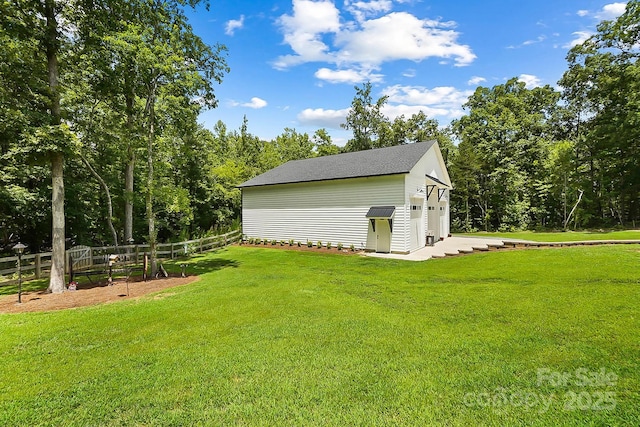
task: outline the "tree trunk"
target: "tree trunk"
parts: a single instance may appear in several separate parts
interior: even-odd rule
[[[52,250],[50,279],[48,292],[60,293],[65,290],[64,270],[65,264],[65,223],[64,200],[64,181],[63,177],[64,157],[62,152],[55,152],[51,154],[52,186]],[[57,56],[58,50],[58,32],[55,11],[55,0],[46,0],[44,9],[46,22],[46,30],[44,43],[46,48],[47,65],[50,94],[50,113],[52,126],[59,126],[61,122],[61,112],[58,88],[59,73]]]
[[[133,93],[127,93],[126,98],[127,126],[127,137],[128,141],[127,150],[127,163],[125,173],[125,192],[124,196],[125,204],[125,220],[124,239],[127,244],[133,240],[133,220],[134,176],[135,161],[136,159],[133,138],[133,128],[134,122],[133,111],[134,97]]]
[[[124,241],[127,243],[133,240],[133,217],[134,177],[135,155],[133,148],[129,146],[129,150],[125,174],[125,220]]]
[[[565,230],[566,230],[568,222],[570,221],[571,217],[574,213],[579,203],[580,203],[584,192],[581,190],[577,190],[579,191],[579,195],[578,199],[576,203],[570,212],[567,219],[565,220],[564,225],[563,224]],[[574,224],[574,229],[575,227],[575,222]]]
[[[157,270],[157,232],[155,228],[155,214],[153,210],[153,180],[154,176],[153,163],[153,152],[155,136],[155,96],[154,91],[152,88],[148,100],[149,127],[148,132],[148,149],[147,153],[148,167],[146,203],[146,210],[148,225],[148,237],[150,249],[150,255],[151,277],[155,277]]]
[[[113,225],[112,219],[113,215],[112,200],[108,186],[104,180],[97,172],[92,166],[86,158],[80,153],[80,158],[97,180],[104,190],[107,204],[107,220],[108,226],[112,234],[114,244],[117,248],[118,244],[117,233]]]
[[[48,290],[53,293],[62,293],[65,289],[64,271],[65,263],[65,225],[64,204],[63,155],[60,153],[53,153],[51,157],[52,177],[52,245],[51,268],[49,287]]]
[[[471,231],[472,225],[471,226],[470,215],[469,198],[467,195],[465,198],[465,205],[466,215],[465,224],[465,228],[467,232]]]

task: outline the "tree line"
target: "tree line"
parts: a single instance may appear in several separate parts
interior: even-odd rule
[[[491,88],[478,88],[465,105],[466,115],[451,124],[451,131],[459,143],[450,165],[455,187],[452,203],[454,226],[460,229],[504,230],[542,228],[635,227],[640,217],[640,82],[640,1],[628,1],[625,13],[614,21],[603,21],[593,36],[571,49],[567,56],[568,68],[559,82],[560,92],[549,86],[529,89],[515,79]]]
[[[325,128],[310,135],[288,128],[270,142],[251,134],[246,116],[239,129],[228,129],[221,120],[208,130],[196,121],[201,110],[216,107],[215,88],[229,71],[225,45],[207,45],[190,28],[183,9],[208,4],[199,0],[70,0],[18,0],[0,3],[0,241],[6,249],[19,238],[33,250],[53,249],[51,291],[60,291],[64,285],[62,275],[64,248],[77,244],[109,244],[184,240],[233,226],[239,220],[241,199],[237,184],[290,160],[438,139],[455,187],[450,196],[454,230],[505,230],[535,228],[634,227],[639,217],[640,170],[639,166],[640,81],[637,60],[640,49],[640,2],[629,1],[626,12],[616,20],[601,23],[596,34],[568,52],[568,69],[559,83],[561,92],[549,86],[529,89],[515,78],[494,87],[479,87],[464,106],[466,115],[444,127],[421,112],[392,120],[384,116],[385,96],[374,101],[370,82],[355,88],[355,95],[343,127],[353,133],[345,147],[336,146]]]

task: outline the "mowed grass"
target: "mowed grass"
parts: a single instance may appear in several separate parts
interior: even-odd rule
[[[640,240],[640,230],[621,230],[619,231],[578,231],[556,232],[538,232],[532,231],[510,232],[487,232],[465,233],[457,233],[454,235],[461,236],[500,238],[505,238],[527,240],[539,242],[562,242],[604,240]]]
[[[416,263],[400,261],[236,246],[194,259],[188,270],[202,275],[198,282],[137,300],[58,312],[0,315],[0,425],[329,425],[639,425],[640,416],[640,245],[625,245],[497,252]]]

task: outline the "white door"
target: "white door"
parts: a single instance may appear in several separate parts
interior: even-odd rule
[[[440,232],[440,224],[441,226],[440,218],[439,205],[428,204],[428,230],[433,234],[435,241],[438,241],[441,235]]]
[[[439,214],[440,214],[439,222],[440,226],[440,231],[441,237],[447,237],[448,235],[448,223],[447,225],[448,219],[446,213],[446,204],[442,201],[439,208],[440,210]]]
[[[425,221],[423,208],[424,206],[424,198],[411,198],[411,206],[410,217],[411,223],[411,245],[410,250],[412,251],[421,248],[425,246]]]
[[[391,232],[389,222],[389,220],[385,219],[376,219],[376,252],[389,253],[391,244]]]

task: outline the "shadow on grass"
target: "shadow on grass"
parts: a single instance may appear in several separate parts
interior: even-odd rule
[[[223,259],[221,258],[199,257],[192,259],[186,259],[182,261],[177,261],[171,266],[171,270],[178,269],[178,271],[181,269],[180,264],[186,264],[186,274],[202,274],[220,270],[224,268],[237,268],[241,264],[235,260]]]

